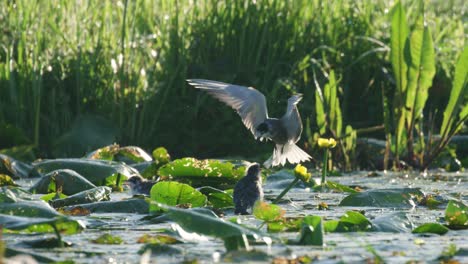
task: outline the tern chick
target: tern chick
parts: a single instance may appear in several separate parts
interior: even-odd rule
[[[132,195],[139,194],[141,194],[150,195],[150,191],[153,185],[156,184],[156,181],[150,181],[143,178],[139,176],[133,176],[131,177],[125,181],[125,184],[129,186],[131,191]]]
[[[263,199],[263,194],[261,173],[261,169],[259,163],[254,163],[248,167],[247,171],[246,176],[241,179],[235,186],[233,193],[233,199],[235,206],[235,214],[248,214],[246,209],[252,208],[256,201]]]
[[[297,104],[302,98],[302,94],[296,94],[289,98],[288,101],[286,112],[281,118],[270,118],[268,114],[265,96],[257,90],[251,87],[247,87],[208,80],[198,79],[188,79],[188,83],[196,88],[206,91],[207,93],[236,110],[240,116],[244,124],[252,133],[255,138],[263,141],[263,139],[272,140],[276,145],[272,155],[264,164],[266,168],[273,166],[284,165],[287,161],[293,164],[303,162],[311,159],[312,157],[295,144],[300,139],[303,128],[302,122],[297,108]]]

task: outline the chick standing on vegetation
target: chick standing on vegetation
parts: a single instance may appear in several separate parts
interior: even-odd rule
[[[157,181],[150,181],[143,178],[139,176],[133,176],[123,183],[129,186],[131,191],[132,195],[139,194],[141,194],[150,195],[150,191],[153,185],[157,183]]]
[[[247,171],[246,176],[241,179],[235,186],[233,193],[233,199],[235,206],[235,214],[248,214],[247,211],[248,208],[252,208],[256,201],[263,199],[263,194],[261,173],[261,169],[259,163],[254,163],[248,167]]]
[[[280,119],[274,118],[269,118],[267,108],[265,96],[260,92],[254,88],[201,79],[188,79],[188,83],[196,88],[204,90],[217,99],[233,108],[240,115],[245,126],[251,131],[255,138],[263,141],[263,139],[272,140],[276,145],[272,155],[264,164],[265,167],[283,165],[288,161],[293,164],[312,159],[308,154],[296,145],[301,136],[303,125],[297,108],[297,104],[302,98],[302,94],[297,94],[288,99],[288,103],[286,112]]]

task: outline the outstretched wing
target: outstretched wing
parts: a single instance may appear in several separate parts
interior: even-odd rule
[[[256,131],[257,126],[265,121],[268,117],[266,102],[265,96],[260,92],[254,88],[224,83],[215,81],[199,79],[187,79],[188,83],[196,88],[204,90],[217,99],[233,108],[240,116],[245,126],[251,131],[256,139],[260,136]]]

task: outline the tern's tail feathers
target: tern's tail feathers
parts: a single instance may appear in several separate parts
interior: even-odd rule
[[[268,160],[264,162],[264,167],[268,168],[272,166],[284,165],[287,161],[292,164],[298,163],[312,159],[313,158],[296,145],[293,143],[289,143],[284,145],[276,145],[275,150],[274,148],[273,154]]]

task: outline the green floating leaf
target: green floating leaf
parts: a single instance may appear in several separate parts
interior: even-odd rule
[[[123,240],[119,236],[115,236],[107,233],[105,234],[103,234],[97,238],[90,241],[96,244],[123,244]]]
[[[324,227],[325,231],[330,232],[349,232],[368,231],[372,228],[372,224],[365,216],[358,212],[352,211],[348,211],[338,220],[333,220],[325,222]]]
[[[373,219],[372,224],[372,231],[381,232],[389,232],[402,233],[406,233],[412,230],[413,224],[405,212],[396,212],[394,213],[386,214]]]
[[[149,204],[143,199],[135,198],[130,199],[118,201],[105,201],[83,204],[76,206],[69,206],[62,208],[66,211],[71,211],[76,208],[83,208],[88,210],[93,213],[132,213],[145,214],[149,213]]]
[[[342,206],[382,207],[403,208],[411,208],[415,206],[415,202],[413,200],[414,197],[422,197],[425,195],[417,188],[404,188],[402,189],[385,189],[369,190],[364,192],[356,193],[351,194],[342,200],[339,205]]]
[[[45,218],[43,217],[32,217],[22,216],[6,215],[2,213],[0,216],[0,225],[7,229],[12,230],[24,230],[28,232],[52,233],[54,230],[53,225],[55,225],[59,232],[67,234],[74,234],[84,229],[84,225],[79,221],[74,220],[65,216],[59,215],[54,216]]]
[[[195,187],[210,186],[223,189],[232,187],[240,178],[244,176],[245,170],[245,162],[236,162],[240,165],[236,165],[231,162],[220,160],[199,160],[192,158],[184,158],[175,160],[161,167],[158,172],[162,179],[172,179],[190,184]]]
[[[448,232],[449,230],[448,228],[440,224],[436,223],[424,223],[413,230],[412,233],[432,233],[442,235]]]
[[[445,211],[445,220],[447,221],[449,228],[454,229],[467,229],[468,227],[468,208],[466,205],[461,202],[450,200]]]
[[[139,175],[138,171],[125,164],[117,162],[109,161],[86,159],[56,159],[54,160],[47,160],[34,163],[34,168],[41,173],[49,173],[56,170],[63,169],[69,169],[76,172],[95,185],[102,185],[106,182],[107,178],[115,179],[117,174],[120,174],[128,178],[134,175]],[[115,184],[114,179],[109,181]]]
[[[152,155],[155,161],[156,162],[160,164],[165,164],[169,162],[170,162],[170,156],[167,150],[163,147],[159,147],[155,149],[154,149],[152,153]]]
[[[241,248],[248,248],[249,246],[248,241],[246,236],[252,236],[256,238],[263,238],[268,236],[256,230],[249,229],[231,222],[227,222],[215,216],[204,213],[198,212],[192,209],[181,209],[160,204],[157,205],[168,211],[167,212],[167,216],[178,224],[184,229],[190,232],[220,238],[225,242],[225,247],[229,250],[233,250]]]
[[[62,199],[67,198],[68,196],[61,193],[48,193],[50,194],[43,195],[40,199],[46,202],[51,201],[49,200]]]
[[[67,195],[72,195],[86,190],[95,188],[96,186],[85,178],[76,172],[72,170],[66,169],[59,169],[51,172],[40,178],[41,179],[31,187],[29,191],[33,193],[40,193],[45,194],[57,191],[57,187],[60,186],[63,193]],[[53,181],[54,185],[55,188],[50,188]]]
[[[301,229],[300,236],[297,243],[299,245],[307,245],[324,246],[323,232],[324,234],[324,228],[322,224],[322,218],[319,216],[307,216],[303,218]]]
[[[231,195],[224,191],[209,186],[206,186],[198,188],[199,191],[207,197],[209,203],[215,208],[221,209],[226,208],[234,207],[233,199]]]
[[[0,214],[1,214],[30,217],[35,217],[52,218],[61,215],[56,211],[47,203],[41,200],[33,200],[29,198],[26,194],[18,192],[21,195],[17,196],[14,191],[4,187],[2,187],[0,194],[0,200],[2,201],[0,204]],[[24,196],[28,199],[23,199]]]
[[[109,187],[104,186],[100,186],[92,189],[80,192],[63,199],[59,199],[48,201],[55,208],[57,208],[71,205],[91,203],[106,200],[110,200],[110,195],[113,190]]]
[[[190,207],[201,207],[205,205],[208,198],[200,192],[189,185],[177,182],[169,181],[163,181],[155,184],[152,188],[150,192],[150,199],[155,202],[164,204],[172,206],[181,205],[190,205]],[[154,204],[150,204],[149,212],[160,211],[160,208]]]
[[[10,176],[9,176],[5,174],[0,174],[0,186],[17,186],[17,185]]]
[[[10,177],[11,176],[15,179],[25,178],[32,177],[39,177],[40,175],[36,172],[33,170],[33,166],[30,165],[3,154],[0,154],[0,171],[4,171],[5,170],[10,173]],[[3,170],[1,169],[4,168]]]
[[[346,192],[353,193],[357,193],[359,192],[347,186],[331,181],[329,181],[327,180],[324,184],[318,185],[317,185],[313,187],[314,191],[322,191],[320,192],[331,190],[339,192]]]
[[[274,204],[269,204],[265,202],[261,201],[257,201],[254,206],[253,209],[253,215],[258,219],[262,220],[266,222],[272,222],[277,221],[282,219],[286,211],[279,206]]]
[[[115,154],[114,160],[119,161],[125,162],[127,164],[152,161],[153,160],[151,156],[141,148],[134,146],[127,146],[125,147],[120,147],[119,151]]]

